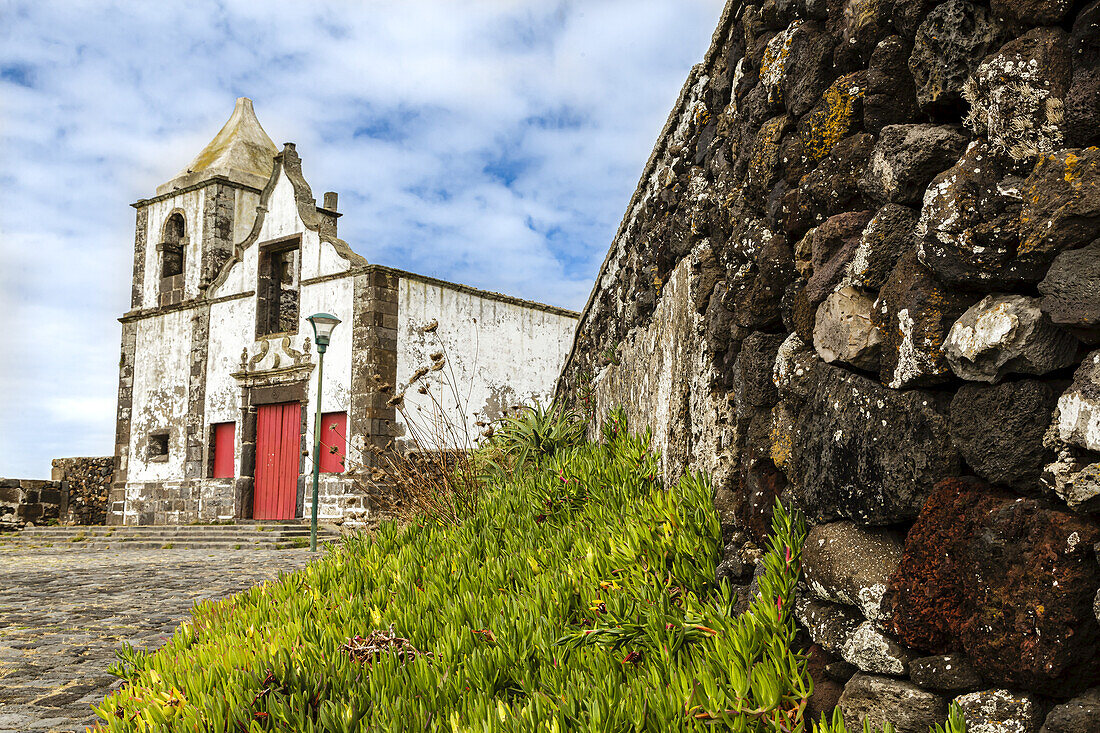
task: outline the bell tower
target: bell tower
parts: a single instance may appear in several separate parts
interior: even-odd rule
[[[159,186],[154,197],[136,202],[137,220],[131,308],[138,310],[170,306],[200,297],[233,251],[234,211],[247,210],[236,206],[240,197],[257,199],[273,168],[273,160],[278,150],[257,119],[250,98],[238,98],[229,119],[217,134],[187,166],[169,181]]]
[[[250,99],[241,97],[221,130],[180,173],[158,187],[154,196],[134,203],[136,222],[130,311],[123,316],[116,435],[116,469],[111,501],[111,521],[133,523],[150,523],[156,519],[142,509],[143,498],[124,496],[129,474],[153,475],[161,465],[164,471],[185,477],[180,491],[187,492],[187,482],[203,475],[205,437],[202,433],[205,407],[207,357],[209,346],[210,306],[204,295],[254,221],[261,192],[271,175],[278,150],[257,119]],[[135,391],[148,403],[150,393],[167,386],[156,415],[134,414]],[[187,346],[174,360],[169,359],[176,344]]]

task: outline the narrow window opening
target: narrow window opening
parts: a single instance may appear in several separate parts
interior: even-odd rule
[[[149,434],[147,448],[147,459],[150,461],[167,461],[168,457],[168,443],[169,435],[167,431]]]
[[[342,473],[346,471],[347,416],[346,412],[324,413],[321,418],[321,446],[320,473]]]
[[[289,246],[272,247],[261,252],[259,266],[259,281],[257,287],[257,336],[282,333],[297,333],[299,318],[300,268],[300,251],[297,241]]]
[[[185,223],[182,215],[177,212],[168,217],[164,227],[164,237],[161,245],[162,257],[162,277],[174,277],[183,273],[184,265]]]

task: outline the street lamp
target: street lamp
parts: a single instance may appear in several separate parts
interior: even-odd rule
[[[315,553],[317,548],[318,500],[318,492],[320,465],[323,367],[324,355],[330,342],[330,338],[333,330],[341,321],[333,315],[325,313],[318,313],[307,317],[313,328],[315,342],[319,356],[315,419],[314,426],[315,439],[314,444],[313,477],[311,522],[310,543],[310,550]]]

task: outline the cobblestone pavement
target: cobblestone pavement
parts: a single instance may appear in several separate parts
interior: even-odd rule
[[[106,673],[115,651],[124,641],[138,647],[160,647],[197,601],[224,597],[308,563],[312,557],[306,550],[108,550],[92,552],[5,547],[0,553],[0,733],[12,731],[83,731],[97,720],[89,705],[101,701],[118,680]]]

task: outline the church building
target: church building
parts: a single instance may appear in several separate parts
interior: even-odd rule
[[[320,517],[332,521],[370,511],[366,488],[349,468],[369,464],[370,449],[408,441],[411,434],[442,420],[472,437],[510,406],[549,398],[574,335],[577,313],[370,263],[337,236],[338,195],[326,192],[319,206],[305,180],[294,144],[278,149],[261,127],[249,99],[241,97],[226,125],[180,174],[157,188],[155,196],[137,201],[131,308],[123,317],[115,454],[117,465],[107,521],[114,524],[165,524],[228,520],[290,520],[309,516],[317,390],[318,353],[308,316],[319,312],[340,318],[324,356],[321,410]]]

